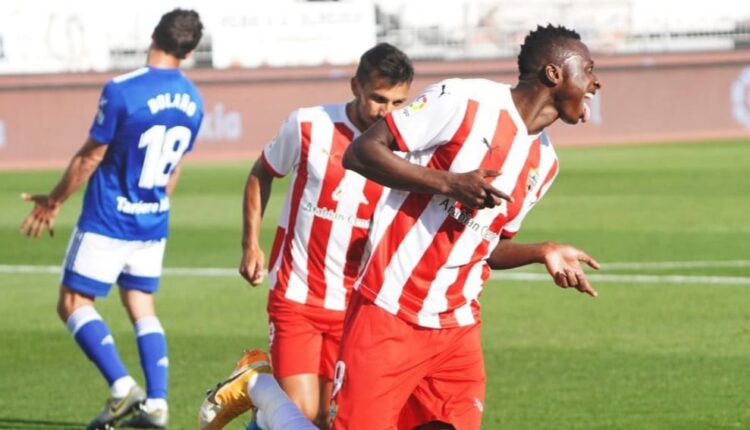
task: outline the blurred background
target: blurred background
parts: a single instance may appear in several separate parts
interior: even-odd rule
[[[378,42],[390,42],[414,58],[417,77],[410,96],[416,96],[425,85],[449,77],[483,77],[514,84],[516,76],[515,57],[526,34],[538,24],[562,24],[577,30],[593,52],[604,90],[592,101],[593,116],[590,126],[573,128],[555,124],[552,135],[557,145],[571,145],[686,140],[747,136],[750,121],[750,1],[718,0],[703,2],[628,0],[376,0],[237,2],[226,0],[137,0],[126,2],[30,0],[0,2],[0,168],[27,167],[54,167],[62,165],[85,138],[101,85],[109,78],[144,64],[151,32],[162,13],[174,7],[195,8],[201,15],[207,31],[195,55],[186,65],[188,75],[196,81],[204,94],[207,114],[193,159],[220,159],[253,158],[293,108],[342,101],[351,96],[348,83],[360,54]]]

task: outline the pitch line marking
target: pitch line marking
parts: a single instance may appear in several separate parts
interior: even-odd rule
[[[586,274],[589,281],[593,283],[606,283],[610,282],[625,283],[656,283],[679,284],[711,284],[734,285],[750,285],[750,277],[718,276],[682,275],[636,275],[605,274],[591,273]],[[531,281],[542,281],[551,280],[551,277],[545,273],[507,272],[493,271],[489,279],[496,280]]]
[[[626,283],[656,283],[681,284],[750,285],[750,277],[740,276],[672,275],[618,274],[595,273],[590,271],[586,274],[590,281],[596,283],[607,283],[611,282]],[[240,277],[237,269],[221,268],[163,268],[163,275],[214,277]],[[0,273],[11,274],[60,274],[61,266],[37,265],[0,265]],[[653,263],[653,265],[663,264],[657,267],[647,266],[651,268],[695,267],[741,267],[750,266],[750,261],[742,260],[735,261],[695,262],[671,262]],[[551,279],[547,273],[539,273],[511,271],[493,271],[489,279],[496,280],[529,281],[547,281]],[[605,270],[615,268],[637,268],[633,265],[647,263],[607,263],[602,265]]]
[[[602,269],[667,269],[690,268],[733,268],[750,267],[750,260],[729,260],[725,261],[674,261],[652,262],[621,262],[601,263]]]

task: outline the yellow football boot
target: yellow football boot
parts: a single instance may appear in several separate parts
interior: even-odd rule
[[[247,385],[252,376],[259,373],[271,373],[270,360],[267,354],[259,349],[246,351],[240,359],[231,375],[213,389],[208,391],[199,412],[199,424],[201,430],[220,430],[236,417],[251,409],[253,405],[247,393]]]

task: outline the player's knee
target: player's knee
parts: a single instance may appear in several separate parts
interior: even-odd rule
[[[63,323],[67,322],[68,316],[69,318],[69,313],[64,301],[63,302],[62,296],[58,301],[56,307],[56,311],[58,316]]]
[[[317,422],[319,413],[318,409],[316,405],[311,404],[311,402],[304,402],[298,406],[300,410],[306,418],[312,422]]]
[[[59,318],[65,323],[73,312],[74,312],[79,308],[85,306],[93,306],[94,302],[93,297],[86,296],[73,291],[65,287],[61,287],[56,309]]]

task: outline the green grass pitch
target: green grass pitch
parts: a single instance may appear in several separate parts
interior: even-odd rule
[[[727,141],[685,144],[560,148],[561,173],[548,195],[530,215],[516,241],[558,240],[578,244],[606,265],[600,274],[624,276],[594,283],[601,295],[595,299],[556,287],[549,281],[498,280],[488,283],[482,296],[484,348],[488,378],[483,429],[750,429],[750,208],[750,141]],[[81,429],[100,409],[108,393],[103,381],[72,340],[55,313],[58,274],[10,273],[8,267],[59,265],[80,206],[81,192],[65,205],[57,222],[57,236],[34,241],[19,235],[17,228],[31,206],[18,198],[21,192],[47,192],[62,172],[0,172],[0,344],[0,429]],[[210,277],[164,275],[156,305],[167,333],[170,353],[170,429],[196,429],[196,413],[205,390],[227,375],[244,347],[266,347],[265,302],[267,287],[250,288],[238,276]],[[172,235],[168,243],[165,266],[235,268],[240,258],[241,195],[252,160],[241,163],[205,165],[187,163],[173,201]],[[115,294],[97,304],[111,328],[124,361],[136,379],[142,381],[132,330]],[[277,183],[267,213],[262,236],[268,250],[287,183]],[[690,267],[606,266],[610,262],[682,262],[686,261],[716,262]]]

